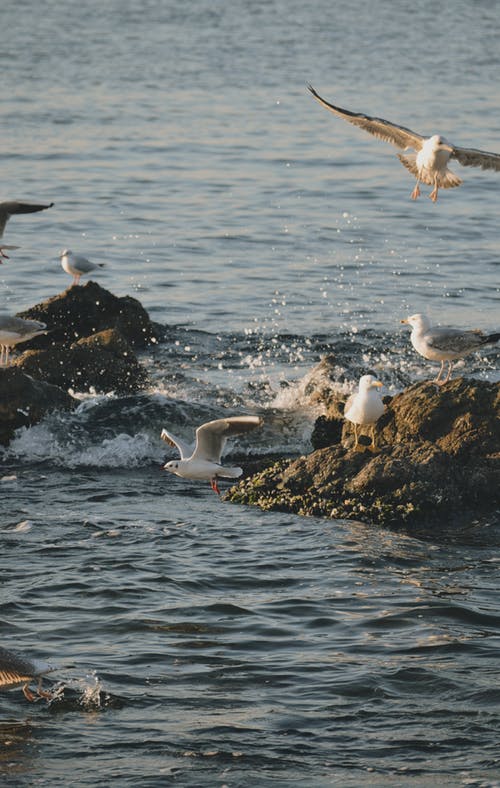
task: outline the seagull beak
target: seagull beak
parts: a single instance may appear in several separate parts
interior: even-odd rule
[[[441,143],[440,148],[450,153],[450,154],[454,152],[454,148],[450,145],[446,143]]]
[[[408,319],[401,319],[400,323],[403,324],[407,324],[409,323]]]
[[[378,381],[373,381],[372,384],[373,387],[377,387],[378,388],[383,387],[384,384],[382,382]]]

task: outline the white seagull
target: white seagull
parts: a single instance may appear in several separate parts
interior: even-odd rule
[[[309,84],[308,88],[314,97],[325,107],[338,116],[402,150],[414,149],[417,153],[398,154],[400,161],[416,178],[416,185],[410,197],[415,200],[420,196],[419,183],[423,183],[434,186],[429,196],[432,201],[436,203],[439,188],[445,189],[459,186],[463,181],[447,168],[449,159],[456,159],[462,166],[471,166],[500,171],[500,154],[487,152],[475,149],[458,147],[448,142],[443,136],[436,134],[427,138],[409,129],[386,120],[343,109],[327,102]]]
[[[358,426],[371,426],[371,433],[372,443],[370,447],[370,451],[376,451],[375,424],[385,410],[385,406],[379,393],[378,389],[384,385],[381,382],[375,379],[371,374],[361,376],[359,383],[358,391],[352,394],[348,399],[345,405],[344,412],[344,417],[354,425],[354,433],[355,439],[354,448],[357,452],[365,449],[359,447],[358,439],[359,441]]]
[[[410,325],[412,329],[410,339],[415,350],[426,359],[440,362],[441,366],[437,376],[433,382],[439,385],[443,385],[448,382],[451,376],[453,361],[463,357],[472,352],[480,349],[484,345],[494,343],[500,340],[500,333],[485,335],[481,330],[464,330],[446,327],[431,326],[429,318],[422,314],[416,314],[400,321],[401,323]],[[445,361],[449,366],[445,380],[441,380],[441,376],[444,370]]]
[[[237,478],[243,473],[242,469],[238,467],[226,467],[221,464],[221,457],[227,438],[231,436],[248,432],[263,424],[263,419],[257,416],[236,416],[211,421],[198,427],[196,431],[196,442],[193,447],[173,435],[164,428],[161,433],[161,438],[180,452],[180,460],[169,461],[163,467],[168,471],[183,478],[210,481],[211,487],[216,493],[220,494],[217,482],[218,477],[231,478]]]
[[[52,207],[55,203],[45,204],[40,204],[28,203],[17,201],[5,201],[0,203],[0,238],[2,238],[5,227],[12,215],[31,213],[38,212]],[[0,244],[0,258],[9,258],[4,252],[5,249],[17,249],[17,246],[9,246]]]
[[[46,333],[47,329],[46,325],[40,321],[24,319],[16,316],[0,315],[0,346],[1,350],[0,359],[0,366],[8,366],[10,348],[18,344],[29,340],[40,334]]]
[[[72,250],[66,249],[61,252],[61,264],[64,271],[73,276],[73,285],[78,285],[81,276],[89,273],[100,267],[104,267],[104,263],[94,263],[82,256],[73,254]]]
[[[45,662],[33,659],[23,654],[20,654],[0,647],[0,689],[10,689],[22,685],[22,690],[28,701],[35,701],[37,698],[30,689],[29,685],[34,679],[38,679],[36,694],[40,697],[50,700],[53,697],[51,693],[42,689],[42,684],[43,676],[50,672],[56,670],[56,668]]]

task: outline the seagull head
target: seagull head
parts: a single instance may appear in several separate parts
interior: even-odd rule
[[[430,138],[433,142],[433,145],[436,150],[446,151],[451,154],[453,152],[453,148],[443,136],[439,135],[434,135]]]
[[[182,461],[178,460],[174,460],[176,461],[170,461],[166,463],[163,467],[163,469],[169,472],[177,475],[181,475],[179,471],[182,463]]]
[[[72,253],[70,249],[64,249],[60,254],[60,256],[61,258],[72,254]]]
[[[422,330],[427,330],[430,325],[428,318],[422,314],[418,313],[401,320],[401,323],[410,325],[413,329]]]
[[[361,377],[359,383],[359,392],[366,392],[370,390],[383,387],[383,383],[375,379],[375,377],[369,374]]]

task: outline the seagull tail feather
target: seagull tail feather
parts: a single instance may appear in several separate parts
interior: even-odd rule
[[[486,344],[498,342],[500,339],[500,333],[495,333],[486,336],[484,341],[485,343]]]
[[[241,467],[223,467],[221,470],[217,471],[217,475],[222,477],[233,478],[237,478],[242,475],[243,471]]]

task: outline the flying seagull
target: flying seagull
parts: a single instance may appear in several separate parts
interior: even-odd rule
[[[173,435],[164,428],[161,433],[161,438],[180,452],[180,460],[171,461],[164,464],[164,469],[183,478],[210,481],[212,490],[220,494],[217,483],[218,477],[237,478],[243,473],[242,469],[238,467],[229,467],[221,465],[221,457],[227,438],[231,436],[248,432],[262,425],[263,421],[259,416],[237,416],[210,421],[198,427],[196,431],[196,442],[194,446],[186,443]]]
[[[25,319],[19,317],[6,315],[0,315],[0,346],[1,350],[0,357],[0,366],[8,366],[10,348],[20,343],[25,342],[40,334],[46,333],[47,326],[40,321]]]
[[[14,201],[5,201],[0,203],[0,238],[2,238],[4,230],[8,220],[14,215],[38,212],[52,207],[55,203],[45,204],[37,204]],[[0,244],[0,258],[9,258],[4,252],[3,249],[16,249],[16,246],[8,246]]]
[[[410,197],[415,200],[420,196],[420,182],[433,186],[429,198],[436,203],[439,188],[445,189],[459,186],[463,181],[447,168],[450,159],[456,159],[462,166],[471,166],[500,171],[500,154],[455,146],[448,142],[443,136],[436,134],[427,138],[407,128],[383,119],[349,111],[336,106],[326,101],[309,84],[308,89],[322,105],[338,116],[402,150],[414,149],[416,153],[398,154],[400,161],[416,178],[416,185]]]
[[[22,685],[22,690],[28,701],[35,701],[37,695],[48,700],[52,699],[52,694],[42,689],[42,684],[43,676],[57,669],[45,662],[35,660],[23,654],[17,653],[0,647],[0,689],[9,689]],[[38,679],[38,683],[36,691],[36,695],[31,691],[29,685],[34,679]]]
[[[359,447],[359,442],[358,426],[370,426],[371,432],[372,443],[370,447],[370,451],[376,451],[375,424],[385,410],[385,406],[380,395],[378,389],[384,385],[369,374],[361,377],[359,381],[358,392],[353,393],[347,400],[344,410],[344,417],[354,425],[354,433],[355,439],[354,450],[361,451],[364,449]]]
[[[64,271],[73,276],[73,280],[72,285],[78,285],[82,275],[90,273],[96,269],[104,266],[104,263],[94,263],[82,256],[73,254],[72,250],[66,249],[61,252],[61,264]]]
[[[500,341],[500,333],[485,335],[481,330],[464,330],[446,327],[432,327],[429,318],[421,314],[416,314],[400,321],[413,327],[410,337],[414,349],[426,359],[441,362],[441,366],[437,376],[434,381],[438,385],[443,385],[448,382],[451,376],[453,361],[463,357],[472,352],[478,350],[485,345]],[[445,362],[448,362],[448,370],[445,380],[440,380],[444,370]]]

